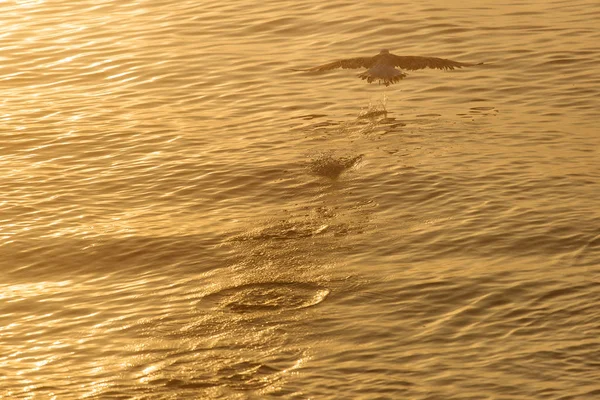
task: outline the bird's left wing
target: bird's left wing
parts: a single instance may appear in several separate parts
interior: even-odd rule
[[[428,68],[447,70],[451,70],[458,68],[472,66],[482,64],[463,63],[447,59],[432,57],[410,56],[403,56],[391,55],[395,66],[405,70],[416,70]]]
[[[313,68],[307,69],[307,71],[325,71],[340,68],[347,69],[368,68],[373,65],[373,57],[358,57],[356,58],[346,59],[333,62],[321,65]]]

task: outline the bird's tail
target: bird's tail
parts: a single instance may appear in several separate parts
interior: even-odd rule
[[[386,87],[394,83],[398,82],[407,76],[407,74],[403,72],[393,69],[394,73],[388,73],[384,74],[378,73],[371,73],[374,71],[368,70],[356,75],[360,78],[370,83],[377,81],[381,84],[382,82]]]

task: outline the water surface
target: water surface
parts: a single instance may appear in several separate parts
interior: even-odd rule
[[[34,0],[0,2],[0,90],[0,309],[0,399],[181,399],[194,398],[401,399],[590,399],[600,396],[598,376],[600,353],[600,229],[599,42],[600,6],[597,1],[461,2],[396,2],[186,1],[101,1],[57,2]],[[388,88],[356,79],[357,70],[339,70],[318,74],[294,71],[342,58],[373,55],[385,48],[398,55],[436,56],[485,65],[453,71],[413,70],[405,80]]]

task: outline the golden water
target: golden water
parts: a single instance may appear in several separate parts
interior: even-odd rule
[[[0,1],[0,399],[264,399],[600,399],[600,132],[600,30],[600,3],[596,0],[508,2],[463,0],[403,2],[280,1]],[[320,74],[292,71],[347,57],[375,55],[383,47],[398,55],[425,55],[486,64],[454,71],[409,71],[407,79],[387,88],[359,80],[356,70],[337,70]]]

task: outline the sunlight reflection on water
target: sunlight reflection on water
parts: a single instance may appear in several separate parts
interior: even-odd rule
[[[522,4],[467,2],[352,3],[139,1],[123,2],[108,0],[97,2],[0,1],[0,89],[0,134],[0,397],[10,398],[302,398],[434,398],[593,398],[599,391],[594,363],[600,326],[595,315],[598,302],[600,142],[597,133],[600,88],[596,72],[600,10],[597,1],[535,1]],[[418,70],[389,88],[355,78],[363,69],[319,73],[296,71],[343,58],[373,56],[383,48],[400,55],[432,56],[486,64],[454,71]]]

